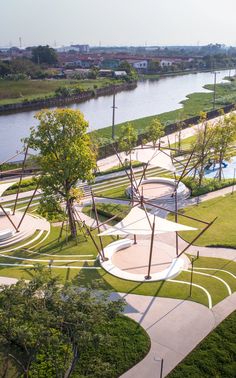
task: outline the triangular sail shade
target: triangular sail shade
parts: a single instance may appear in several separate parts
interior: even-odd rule
[[[164,219],[149,213],[137,207],[133,207],[127,216],[120,222],[99,234],[99,236],[111,235],[115,235],[126,236],[131,234],[136,235],[148,235],[152,234],[152,229],[155,216],[155,227],[154,234],[179,231],[193,231],[198,229],[191,227],[187,226]]]
[[[161,150],[150,147],[150,148],[137,149],[132,152],[131,155],[131,160],[135,160],[148,164],[163,168],[172,172],[175,172],[175,168],[172,162],[172,160],[170,156],[170,150],[165,150],[165,153]]]

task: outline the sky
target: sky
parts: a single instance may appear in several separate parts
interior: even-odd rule
[[[67,45],[72,43],[87,44],[94,46],[100,45],[104,46],[121,45],[135,46],[142,45],[204,45],[210,43],[222,43],[228,45],[236,46],[236,24],[235,20],[236,8],[236,0],[187,0],[49,0],[0,0],[0,46],[19,46],[21,37],[22,46],[29,46],[41,44],[48,44],[53,47]]]

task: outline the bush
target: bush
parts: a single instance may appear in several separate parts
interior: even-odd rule
[[[204,179],[202,184],[199,188],[197,180],[191,177],[186,177],[181,181],[191,190],[191,194],[193,197],[201,195],[217,190],[227,187],[233,184],[235,180],[231,179],[227,179],[220,181],[213,179]]]

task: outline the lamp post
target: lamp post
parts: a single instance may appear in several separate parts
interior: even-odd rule
[[[216,76],[219,72],[214,71],[213,73],[214,75],[214,81],[213,96],[213,111],[215,108],[216,94]]]
[[[216,72],[214,72],[214,81],[213,96],[213,111],[215,109],[215,105],[216,93]]]
[[[115,139],[115,110],[117,107],[115,105],[115,87],[114,89],[113,97],[113,101],[112,110],[113,108],[112,117],[112,139]]]

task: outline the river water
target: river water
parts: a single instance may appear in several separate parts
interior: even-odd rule
[[[121,92],[116,95],[116,106],[115,123],[117,124],[122,122],[153,115],[181,108],[180,101],[184,100],[188,94],[196,92],[207,92],[203,87],[206,84],[213,83],[214,77],[213,73],[198,73],[171,77],[167,77],[152,81],[148,80],[138,83],[137,88],[133,90]],[[27,137],[31,127],[37,125],[37,121],[34,118],[36,111],[28,111],[24,112],[0,116],[0,162],[10,157],[17,151],[21,149],[22,145],[21,139]],[[68,107],[75,109],[79,109],[84,113],[85,117],[89,122],[89,131],[105,127],[111,125],[112,119],[112,96],[104,96],[94,99],[92,99],[80,104],[73,104]],[[228,71],[219,71],[217,74],[217,83],[221,82],[224,77],[228,74]]]

